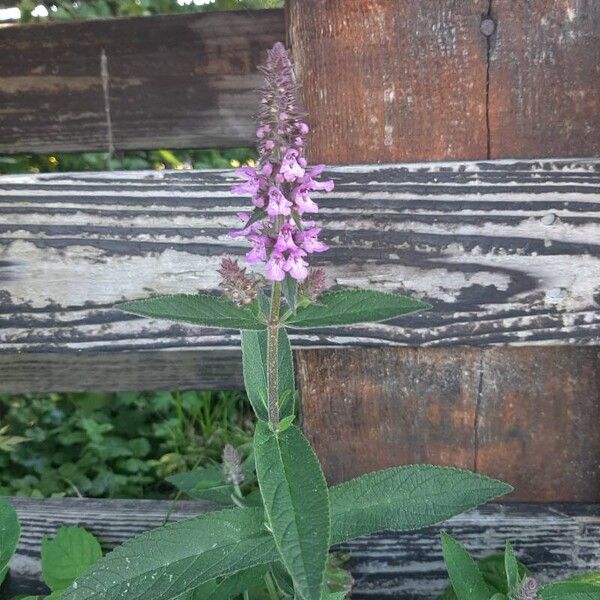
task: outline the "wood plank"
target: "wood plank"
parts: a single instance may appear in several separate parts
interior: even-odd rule
[[[544,582],[584,570],[600,569],[600,505],[505,505],[491,504],[446,521],[443,527],[462,542],[478,557],[501,550],[506,539],[513,541],[518,554]],[[19,498],[12,500],[21,516],[23,532],[17,555],[11,566],[11,574],[0,598],[8,598],[12,594],[42,591],[40,584],[39,554],[42,535],[53,535],[61,524],[84,526],[99,536],[106,550],[142,531],[161,525],[171,506],[171,502],[75,499],[41,500]],[[340,548],[351,556],[349,564],[356,580],[352,600],[388,597],[400,600],[428,600],[440,592],[447,583],[439,543],[439,526],[420,531],[403,533],[383,533],[358,539]],[[199,514],[210,508],[205,504],[194,502],[179,502],[170,520],[178,520]]]
[[[498,25],[490,40],[489,73],[489,102],[490,158],[540,156],[600,156],[600,3],[595,0],[501,0],[492,2],[492,17]]]
[[[428,299],[434,306],[431,311],[394,322],[295,334],[298,346],[514,344],[598,343],[600,327],[598,300],[600,273],[600,159],[576,161],[461,163],[341,167],[328,172],[338,183],[335,192],[323,198],[319,220],[333,249],[319,256],[334,286],[365,287],[407,292]],[[237,348],[238,335],[136,318],[111,309],[115,301],[177,291],[217,290],[217,270],[221,257],[245,253],[245,242],[228,238],[227,232],[238,225],[236,213],[247,207],[248,201],[227,192],[234,175],[229,171],[163,173],[159,172],[6,176],[0,180],[2,271],[2,351],[34,352],[206,348]]]
[[[244,388],[241,364],[241,353],[240,349],[204,351],[194,349],[165,351],[160,350],[92,352],[54,352],[0,353],[0,389],[14,394],[80,391],[209,390],[236,390]]]
[[[600,138],[598,56],[599,4],[589,1],[490,0],[482,3],[427,0],[415,3],[390,0],[313,2],[287,2],[287,17],[294,56],[299,64],[305,100],[315,127],[309,156],[313,162],[375,162],[388,160],[391,152],[408,161],[506,156],[546,156],[553,151],[564,156],[597,155]],[[447,349],[442,355],[424,348],[414,352],[383,348],[369,351],[312,351],[299,353],[305,428],[319,448],[328,474],[333,478],[418,456],[461,464],[483,443],[480,469],[500,472],[517,485],[522,498],[600,499],[597,467],[598,433],[585,426],[590,414],[597,415],[600,391],[593,368],[595,353],[539,348],[534,352],[541,358],[527,362],[536,372],[522,373],[518,354],[488,349],[479,407],[473,389],[475,363],[472,354],[460,348]],[[556,450],[563,426],[576,447],[565,451],[572,459],[583,461],[575,466],[559,451],[550,482],[543,480],[548,468],[539,464],[548,454],[544,447],[545,435]],[[494,255],[495,265],[523,278],[525,270],[503,263],[523,251],[506,247]],[[527,232],[521,237],[528,251],[545,253],[553,244]],[[553,287],[546,297],[559,296],[588,277],[571,270],[571,283]],[[564,408],[557,399],[564,382],[555,376],[553,360],[557,362],[570,398]],[[476,252],[487,254],[486,243],[474,242],[469,256],[460,260],[466,270]],[[570,268],[557,255],[549,267],[555,275]],[[421,381],[401,365],[403,359],[427,374]],[[484,346],[499,342],[491,330],[476,342]],[[364,209],[378,214],[381,207],[364,196]],[[532,431],[515,425],[513,414],[527,419]],[[481,439],[469,435],[469,423],[479,422]],[[508,291],[509,303],[522,296],[518,284]],[[506,384],[511,372],[518,373],[519,390]],[[484,269],[480,263],[467,275],[473,282]],[[496,197],[498,211],[505,215],[502,204],[506,189]],[[430,273],[418,272],[420,282],[431,282]],[[586,381],[565,374],[580,373],[584,364]],[[491,220],[490,231],[500,232],[500,221]],[[491,289],[484,283],[479,290],[482,300]],[[391,134],[392,148],[386,146],[386,123]],[[490,15],[496,21],[497,33],[488,28]],[[520,467],[511,451],[528,460]],[[552,209],[542,221],[556,223]],[[463,245],[467,232],[464,228],[456,242]],[[480,319],[475,328],[483,333],[487,326]],[[456,342],[473,345],[473,338],[464,338]],[[337,415],[338,427],[324,412]],[[475,316],[470,311],[462,316],[466,322]],[[580,437],[574,437],[578,424],[583,424]],[[504,369],[491,366],[504,360]],[[519,409],[509,404],[518,397]],[[501,456],[511,463],[502,468]],[[457,274],[446,272],[448,282]],[[501,422],[508,417],[511,428]]]
[[[303,85],[305,103],[313,129],[309,149],[316,161],[331,164],[484,158],[487,150],[486,107],[487,41],[480,31],[481,15],[488,11],[488,0],[442,0],[413,2],[346,0],[306,0],[287,4],[288,32],[299,77]]]
[[[321,460],[329,483],[336,483],[373,470],[408,463],[432,463],[467,468],[510,482],[515,488],[511,501],[596,501],[600,496],[600,376],[600,354],[597,348],[537,348],[487,348],[423,349],[387,348],[383,361],[379,349],[306,350],[298,354],[299,378],[302,383],[303,427]],[[321,365],[317,377],[311,371],[318,360]]]
[[[261,81],[256,68],[264,59],[265,50],[285,36],[283,11],[279,10],[192,14],[31,25],[3,25],[0,31],[0,94],[0,153],[30,152],[39,153],[69,151],[150,148],[228,147],[253,144],[255,127],[253,117],[258,100],[256,91]]]

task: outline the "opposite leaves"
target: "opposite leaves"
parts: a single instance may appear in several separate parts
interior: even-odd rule
[[[233,329],[263,330],[267,326],[250,309],[237,306],[234,302],[224,298],[209,295],[195,294],[175,294],[116,304],[115,308],[136,315],[209,327]]]
[[[384,321],[420,310],[431,308],[428,304],[409,297],[400,295],[368,290],[345,290],[321,294],[316,303],[297,310],[296,314],[286,321],[286,326],[297,328],[325,327]]]
[[[293,580],[298,593],[303,600],[321,600],[324,574],[330,542],[330,510],[327,486],[317,458],[305,437],[297,427],[292,425],[278,433],[273,432],[267,423],[259,421],[256,427],[254,446],[256,470],[265,509],[265,516],[282,561]]]
[[[78,580],[77,587],[67,590],[62,600],[134,600],[142,598],[158,598],[170,600],[217,577],[227,577],[247,569],[281,560],[272,536],[265,527],[263,510],[257,509],[232,509],[207,514],[197,518],[166,526],[144,534],[115,549]],[[331,517],[331,543],[341,543],[360,535],[389,529],[406,530],[433,525],[510,491],[510,485],[460,469],[422,465],[414,465],[371,473],[330,489]],[[291,425],[284,434],[296,428]],[[320,541],[316,552],[321,552]]]

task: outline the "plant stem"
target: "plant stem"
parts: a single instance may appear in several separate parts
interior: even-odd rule
[[[280,324],[281,286],[280,282],[274,281],[272,289],[270,315],[268,327],[267,350],[268,403],[269,423],[275,432],[278,428],[279,424],[278,361],[278,335]]]

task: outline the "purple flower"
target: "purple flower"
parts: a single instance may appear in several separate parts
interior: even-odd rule
[[[299,106],[299,92],[290,60],[283,44],[277,43],[267,53],[267,60],[261,70],[265,78],[256,133],[259,158],[257,168],[245,167],[236,171],[237,175],[246,181],[232,186],[232,193],[248,195],[257,210],[265,210],[252,216],[247,213],[239,213],[243,225],[241,229],[230,234],[232,238],[245,237],[253,246],[246,256],[247,262],[264,264],[266,277],[273,281],[281,281],[288,275],[299,281],[305,281],[308,276],[307,254],[326,251],[327,246],[317,238],[321,228],[302,218],[305,213],[317,213],[319,208],[309,192],[318,191],[332,191],[333,181],[316,181],[325,168],[322,164],[309,169],[304,153],[309,127]],[[251,217],[255,221],[248,226]]]
[[[269,200],[267,208],[267,212],[270,217],[275,217],[279,215],[288,216],[291,214],[292,203],[286,198],[279,188],[275,186],[270,186],[268,194]]]

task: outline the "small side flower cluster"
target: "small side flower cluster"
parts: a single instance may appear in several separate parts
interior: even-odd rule
[[[243,237],[252,244],[252,249],[246,254],[247,263],[264,263],[266,277],[273,281],[282,281],[287,274],[299,281],[304,281],[308,275],[307,255],[327,250],[327,246],[317,238],[321,230],[314,221],[305,219],[305,215],[318,212],[318,206],[311,197],[312,191],[332,191],[333,181],[318,181],[317,177],[324,171],[324,164],[309,168],[303,152],[309,129],[298,107],[298,88],[287,52],[282,43],[276,43],[268,53],[266,64],[261,68],[265,78],[257,131],[259,159],[257,168],[245,167],[235,173],[246,181],[232,186],[231,193],[251,196],[255,208],[252,214],[245,212],[238,215],[243,225],[242,229],[229,233],[234,238]]]
[[[536,600],[538,597],[538,585],[536,580],[532,577],[525,577],[521,583],[519,590],[518,600]]]

